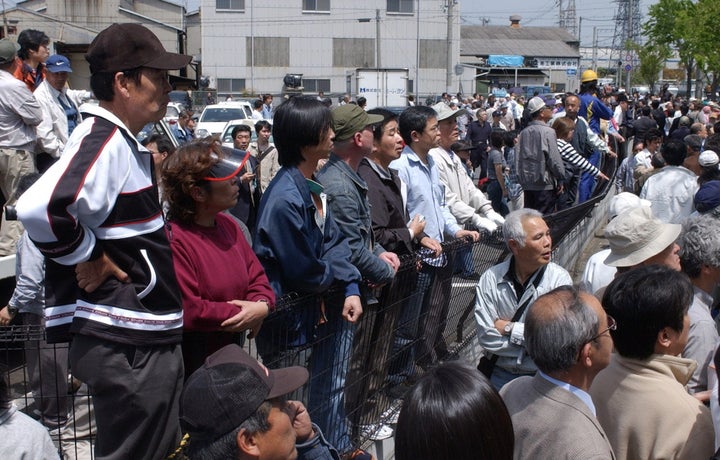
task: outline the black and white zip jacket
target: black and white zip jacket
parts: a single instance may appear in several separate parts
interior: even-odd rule
[[[182,305],[154,177],[150,152],[140,145],[126,127],[114,114],[100,107],[92,107],[86,119],[73,132],[62,156],[20,199],[17,205],[18,215],[33,241],[46,258],[46,324],[49,343],[67,341],[70,333],[99,337],[110,341],[135,345],[146,345],[180,343],[182,335]],[[104,253],[129,275],[131,283],[122,283],[112,276],[90,294],[78,288],[75,274],[76,264],[100,257]]]

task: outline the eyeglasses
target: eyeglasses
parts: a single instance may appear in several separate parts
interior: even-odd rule
[[[617,323],[615,319],[609,315],[607,315],[607,317],[608,327],[592,338],[587,342],[590,342],[595,341],[607,332],[611,331],[615,331],[617,328]]]

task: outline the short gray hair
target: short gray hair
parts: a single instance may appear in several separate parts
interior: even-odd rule
[[[600,323],[600,319],[593,309],[582,301],[579,288],[574,286],[560,286],[538,298],[540,299],[550,295],[554,298],[550,301],[555,301],[561,304],[562,308],[554,314],[538,313],[531,305],[527,314],[524,332],[526,349],[538,368],[545,373],[569,370],[577,361],[582,347],[596,337]]]
[[[526,235],[522,224],[526,219],[534,217],[543,218],[543,214],[534,209],[528,208],[521,208],[510,213],[505,217],[505,221],[502,228],[503,235],[505,243],[509,246],[509,240],[515,240],[520,247],[524,247]]]
[[[679,256],[683,272],[687,274],[690,278],[697,278],[700,274],[703,265],[714,267],[720,267],[720,232],[718,232],[718,227],[720,220],[717,216],[711,215],[701,215],[687,220],[685,224],[679,240],[680,250]]]
[[[250,434],[261,433],[267,432],[270,428],[270,424],[268,418],[273,404],[271,399],[262,403],[256,411],[237,428],[215,440],[209,442],[193,443],[193,439],[191,436],[185,451],[188,457],[194,460],[225,460],[231,458],[238,458],[239,454],[239,450],[236,439],[239,432],[243,429]]]

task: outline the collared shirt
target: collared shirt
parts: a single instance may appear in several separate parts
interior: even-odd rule
[[[0,70],[0,148],[11,148],[29,151],[34,151],[36,139],[35,127],[43,121],[43,113],[40,105],[25,84],[6,71]]]
[[[708,389],[708,367],[712,362],[713,356],[719,337],[711,312],[713,300],[712,295],[695,286],[693,287],[694,295],[688,313],[690,320],[690,324],[687,343],[682,353],[682,357],[695,360],[698,364],[687,386],[688,390],[691,394]]]
[[[481,277],[476,288],[475,318],[477,323],[479,343],[484,349],[499,356],[497,363],[499,367],[516,374],[527,374],[535,372],[537,368],[524,347],[524,320],[527,309],[515,324],[510,336],[504,336],[495,327],[495,320],[499,319],[510,320],[522,303],[529,299],[533,299],[559,286],[572,284],[572,279],[565,269],[551,262],[547,265],[542,279],[536,289],[532,281],[538,272],[530,276],[521,289],[516,286],[514,271],[511,266],[513,256],[507,260],[486,270]]]
[[[555,379],[551,377],[539,370],[538,371],[539,375],[551,383],[555,385],[568,391],[578,397],[590,410],[596,416],[596,410],[591,397],[588,393],[583,390],[568,383]]]
[[[16,270],[17,276],[17,281],[16,286],[8,305],[22,313],[30,313],[40,316],[44,316],[43,309],[45,304],[44,299],[45,263],[44,257],[30,239],[27,232],[23,232],[17,243]]]
[[[413,217],[418,214],[424,216],[426,224],[424,231],[429,237],[441,242],[445,240],[444,233],[453,237],[461,228],[445,203],[445,188],[440,182],[437,168],[433,156],[427,155],[427,164],[423,163],[418,156],[410,147],[406,145],[400,158],[393,161],[389,166],[396,171],[401,180],[408,185],[407,206],[408,215]],[[427,263],[434,266],[442,266],[445,262],[445,255],[436,258],[424,258]]]
[[[640,198],[646,199],[652,202],[653,215],[662,221],[668,223],[681,223],[694,212],[694,197],[698,189],[697,176],[687,169],[681,166],[665,166],[658,172],[647,179],[640,194]]]

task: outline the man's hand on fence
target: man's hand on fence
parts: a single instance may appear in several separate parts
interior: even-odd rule
[[[15,314],[10,312],[8,306],[6,306],[0,310],[0,326],[8,326],[12,320],[14,318]]]
[[[343,307],[342,315],[345,320],[351,323],[355,323],[363,313],[363,310],[361,302],[360,297],[356,295],[346,297]]]
[[[420,245],[433,251],[434,257],[439,257],[442,252],[442,247],[440,242],[436,240],[426,236],[420,240]]]
[[[395,253],[389,252],[382,252],[378,257],[382,260],[389,264],[396,274],[400,265],[400,261],[398,257]]]
[[[109,278],[113,276],[123,283],[128,283],[131,281],[129,275],[122,270],[103,252],[102,256],[94,260],[81,263],[76,266],[76,277],[79,287],[89,293],[95,290]]]
[[[460,238],[469,237],[473,242],[477,242],[479,239],[479,232],[475,231],[467,230],[460,230],[455,234],[455,238]]]

